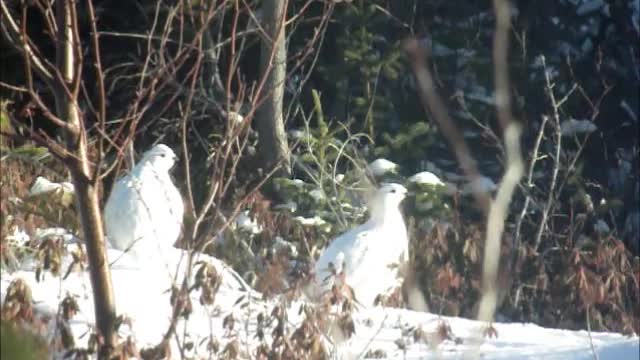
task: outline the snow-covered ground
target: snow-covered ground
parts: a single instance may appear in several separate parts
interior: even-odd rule
[[[354,315],[355,335],[348,341],[334,348],[335,358],[362,358],[368,353],[391,359],[464,359],[478,357],[484,359],[589,359],[610,360],[639,358],[639,338],[619,334],[564,330],[543,328],[533,324],[509,323],[496,323],[497,337],[479,337],[485,328],[484,324],[469,319],[442,317],[428,313],[380,307],[357,310]],[[200,256],[198,260],[211,263],[223,279],[213,305],[200,305],[200,291],[192,291],[193,311],[187,321],[181,320],[177,328],[178,338],[183,339],[185,335],[196,346],[187,352],[195,358],[209,358],[206,346],[211,334],[218,340],[221,349],[233,339],[239,340],[244,356],[259,344],[254,336],[259,312],[269,315],[276,304],[275,299],[268,302],[247,295],[250,290],[234,271],[218,260],[207,256]],[[132,319],[132,325],[121,327],[121,335],[133,335],[139,348],[157,344],[167,328],[171,311],[169,300],[174,271],[183,272],[186,259],[182,251],[176,250],[171,259],[172,263],[160,269],[141,269],[124,255],[110,250],[110,260],[120,259],[111,267],[118,313],[124,313]],[[47,273],[44,281],[37,282],[33,267],[24,266],[20,271],[2,273],[0,293],[3,303],[9,285],[14,279],[22,278],[31,288],[37,316],[55,314],[62,299],[68,294],[76,297],[80,310],[70,323],[78,347],[86,346],[94,319],[92,298],[89,278],[87,272],[73,272],[64,280]],[[288,310],[289,334],[300,324],[303,316],[299,314],[300,302],[293,302]],[[450,340],[436,341],[437,328],[447,322],[451,329]],[[232,313],[236,324],[233,330],[223,328],[223,319]],[[417,328],[421,329],[426,341],[414,341],[413,335]],[[174,358],[179,358],[178,344],[174,341],[172,345]],[[49,335],[53,335],[55,326],[51,320]]]

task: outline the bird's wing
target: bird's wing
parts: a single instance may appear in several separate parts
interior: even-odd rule
[[[329,263],[339,266],[343,264],[336,264],[336,261],[340,258],[339,254],[343,254],[342,258],[344,259],[347,273],[351,269],[355,268],[361,262],[368,251],[369,239],[372,235],[372,230],[367,224],[363,224],[335,238],[323,253],[316,263],[315,267],[317,280],[322,281],[329,275]]]
[[[117,249],[124,250],[131,245],[135,238],[133,233],[139,213],[138,198],[137,192],[134,185],[135,179],[128,175],[116,182],[108,199],[104,209],[105,223],[107,234],[110,242],[113,247]]]

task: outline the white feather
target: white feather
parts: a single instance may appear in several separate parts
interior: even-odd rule
[[[180,234],[183,219],[184,207],[182,197],[170,178],[169,171],[174,165],[176,157],[172,150],[165,145],[160,144],[147,151],[140,162],[132,169],[131,173],[118,180],[115,184],[105,206],[104,213],[106,231],[109,243],[113,248],[128,252],[139,260],[153,261],[162,260],[163,256],[173,245]]]
[[[369,209],[371,216],[367,222],[335,238],[319,258],[315,265],[315,279],[308,292],[313,297],[317,297],[331,289],[333,279],[329,270],[329,262],[336,268],[344,271],[346,284],[353,288],[357,301],[366,306],[372,306],[377,295],[386,293],[402,283],[397,270],[408,260],[408,239],[405,224],[399,206],[406,194],[406,189],[398,184],[385,184],[377,191],[370,203]]]

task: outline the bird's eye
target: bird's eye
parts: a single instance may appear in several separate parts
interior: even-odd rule
[[[391,189],[391,193],[396,193],[396,189]]]
[[[164,157],[162,158],[166,157],[166,154],[162,153],[161,155],[160,153],[161,157]]]

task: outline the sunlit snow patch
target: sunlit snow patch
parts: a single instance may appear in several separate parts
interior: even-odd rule
[[[415,174],[408,179],[409,181],[410,182],[418,184],[435,185],[444,185],[444,184],[436,175],[432,173],[427,171],[423,171]]]
[[[69,206],[73,201],[74,191],[75,193],[73,184],[69,182],[65,182],[59,183],[53,182],[43,177],[39,176],[34,183],[30,189],[28,194],[33,197],[37,196],[41,196],[49,194],[55,194],[60,196],[61,201],[64,206]]]
[[[398,167],[398,165],[388,160],[383,158],[379,158],[369,164],[367,167],[370,173],[374,176],[381,176],[385,174],[390,172],[394,172]]]

